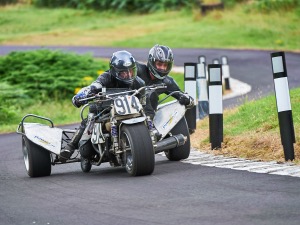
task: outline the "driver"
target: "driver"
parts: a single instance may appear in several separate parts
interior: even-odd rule
[[[145,82],[141,78],[137,77],[136,61],[132,55],[132,54],[124,50],[113,53],[109,63],[110,69],[102,74],[90,85],[81,89],[72,99],[73,105],[78,108],[87,103],[78,101],[102,91],[102,87],[111,88],[126,88],[134,90],[139,88],[145,86]],[[60,155],[60,160],[63,161],[70,158],[73,153],[75,149],[78,149],[78,145],[81,138],[85,130],[86,126],[86,120],[83,120],[79,128],[75,133],[70,142],[61,150]],[[146,115],[152,119],[154,116],[154,112],[148,100],[146,104],[146,100],[145,91],[143,91],[137,95],[145,111]]]
[[[156,44],[155,46],[151,48],[149,52],[147,66],[144,64],[138,62],[137,64],[138,72],[138,76],[144,80],[147,86],[149,85],[158,84],[164,83],[167,87],[166,89],[158,89],[147,93],[147,98],[151,103],[152,110],[156,110],[158,105],[159,95],[163,93],[167,94],[167,95],[175,91],[180,91],[180,88],[172,77],[168,76],[172,68],[174,60],[173,52],[168,46],[160,45]],[[193,98],[186,94],[180,93],[174,93],[172,96],[179,100],[179,103],[188,107],[186,108],[190,108],[194,106],[194,102]]]

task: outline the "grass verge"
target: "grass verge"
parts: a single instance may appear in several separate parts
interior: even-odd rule
[[[258,11],[249,11],[249,7],[244,4],[239,4],[235,7],[222,11],[214,11],[205,16],[200,15],[200,10],[196,8],[192,11],[186,9],[179,11],[158,12],[151,14],[135,14],[104,12],[97,12],[89,10],[57,9],[38,9],[31,6],[20,5],[0,8],[0,44],[5,45],[29,45],[33,43],[37,45],[78,45],[128,47],[138,47],[148,48],[159,42],[174,48],[231,48],[238,49],[253,48],[296,51],[300,51],[300,45],[298,24],[300,13],[299,9],[294,9],[287,11],[275,11],[267,13],[262,13]]]
[[[205,119],[198,121],[196,132],[190,136],[193,147],[212,154],[220,154],[225,156],[246,158],[255,160],[270,161],[285,162],[283,147],[281,142],[275,96],[272,95],[255,101],[244,102],[244,104],[234,109],[224,110],[223,119],[224,117],[224,133],[222,146],[222,150],[211,150],[211,145],[209,142],[209,119],[207,116]],[[295,157],[294,163],[300,165],[300,145],[298,141],[300,137],[299,133],[300,129],[300,116],[294,112],[299,112],[300,108],[299,100],[300,94],[300,88],[290,90],[291,101],[293,114],[293,118],[296,141],[294,145]]]

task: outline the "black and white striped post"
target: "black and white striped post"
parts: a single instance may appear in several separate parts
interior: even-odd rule
[[[204,63],[205,65],[206,61],[206,57],[204,55],[200,55],[199,57],[198,55],[198,63],[201,63],[199,64]]]
[[[213,64],[219,64],[219,59],[213,59]]]
[[[231,89],[230,86],[230,72],[228,63],[228,59],[227,56],[223,56],[221,57],[222,65],[222,75],[224,80],[225,86],[225,90],[229,90]]]
[[[197,93],[196,95],[197,90],[196,86],[197,86],[196,82],[197,68],[197,63],[184,63],[184,80],[185,92],[187,92],[194,100],[196,104],[197,100],[196,102]],[[185,116],[186,118],[190,134],[191,133],[192,133],[196,130],[197,110],[196,111],[197,106],[195,105],[190,109],[186,110]]]
[[[198,55],[198,63],[200,63],[201,65],[201,63],[205,64],[205,73],[208,74],[207,68],[206,57],[204,55],[200,55],[199,57]],[[206,76],[206,80],[208,77],[209,76]]]
[[[222,89],[222,80],[221,65],[219,64],[211,64],[209,65],[208,66],[208,71],[209,77],[208,81],[209,87],[209,126],[211,149],[219,149],[221,148],[221,144],[223,141],[223,112]]]
[[[285,56],[284,52],[274,52],[276,53],[271,53],[271,57],[273,74],[275,91],[277,107],[279,124],[280,128],[281,141],[284,149],[285,160],[295,160],[294,151],[295,135],[293,122],[289,91],[289,87],[288,83],[286,65]]]
[[[207,85],[206,72],[206,67],[205,63],[198,63],[197,66],[197,81],[198,99],[198,105],[199,119],[202,119],[207,116],[209,112],[208,95]]]

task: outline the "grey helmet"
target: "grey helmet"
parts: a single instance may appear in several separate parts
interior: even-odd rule
[[[127,51],[123,50],[122,51],[118,51],[114,53],[113,54],[110,61],[109,66],[110,64],[110,71],[112,76],[120,83],[125,85],[129,85],[133,84],[134,80],[136,79],[137,73],[136,65],[136,61],[132,55],[132,54]]]
[[[165,76],[168,75],[172,68],[174,60],[174,57],[172,51],[168,46],[160,45],[156,44],[153,48],[151,48],[149,52],[147,65],[150,71],[153,75],[155,77],[158,79],[164,79]],[[165,69],[163,69],[157,68],[156,63],[158,61],[166,64]]]

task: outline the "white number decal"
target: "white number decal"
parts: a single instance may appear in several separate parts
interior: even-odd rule
[[[132,114],[137,113],[141,110],[142,107],[137,97],[133,96],[120,96],[114,100],[114,104],[117,114],[122,115]]]
[[[105,138],[103,137],[102,132],[101,124],[99,123],[95,123],[92,134],[91,141],[94,144],[103,143],[105,142]]]

